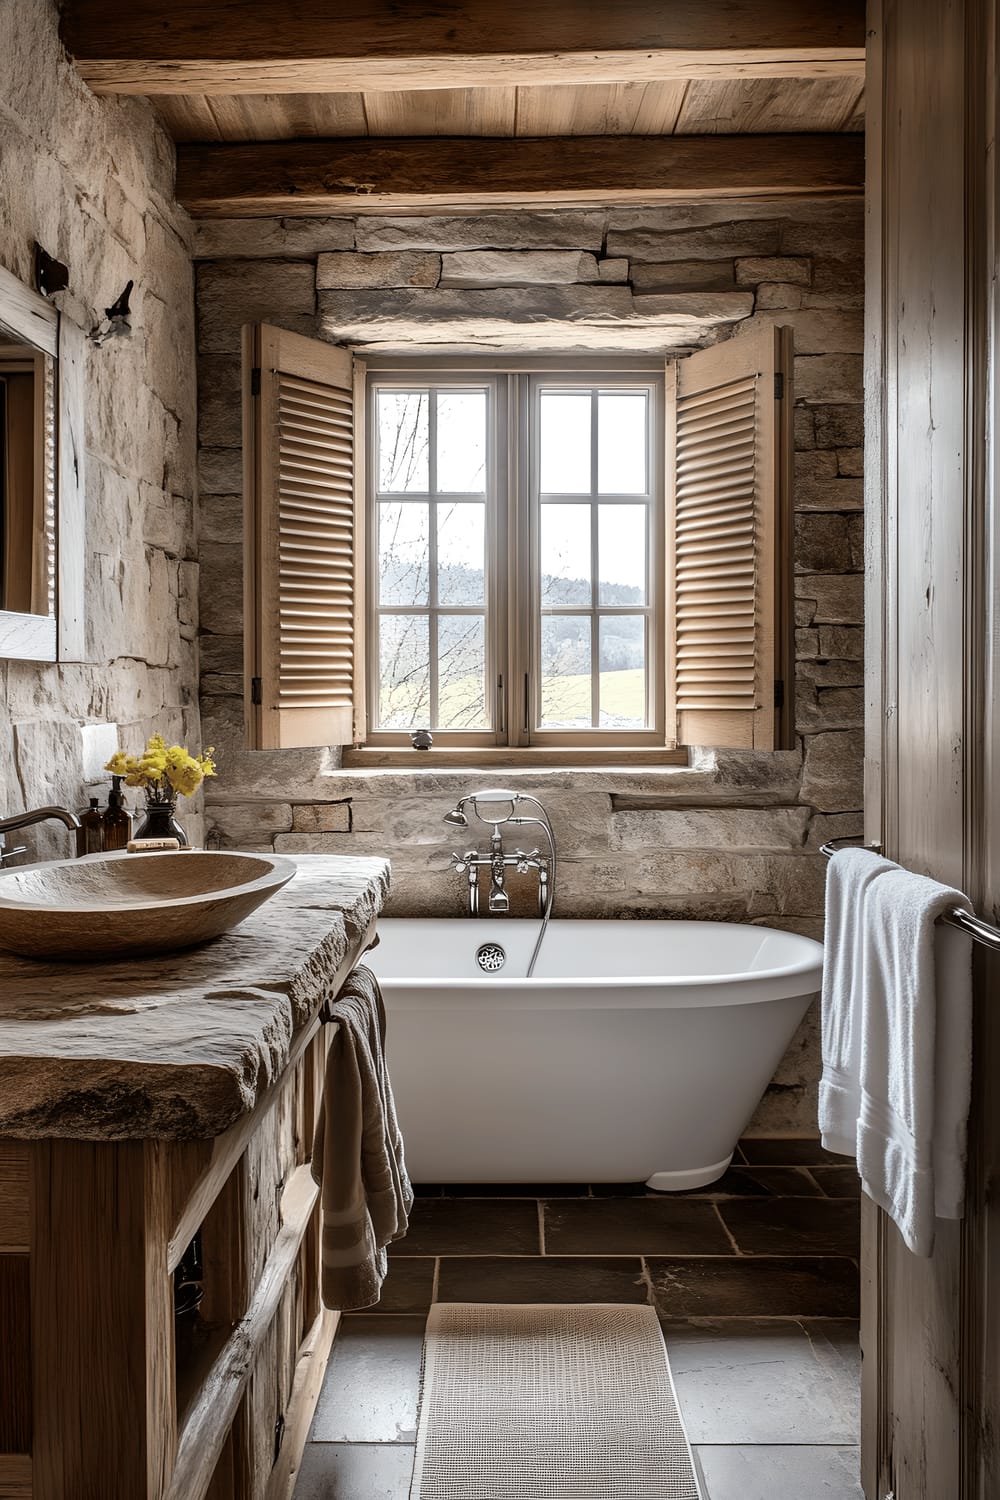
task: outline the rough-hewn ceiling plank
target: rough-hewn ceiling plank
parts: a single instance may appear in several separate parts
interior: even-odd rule
[[[319,6],[312,0],[171,0],[67,0],[62,35],[81,73],[95,91],[145,94],[361,91],[640,81],[674,78],[863,75],[865,38],[865,0],[619,0],[597,5],[569,0],[407,0],[355,0],[350,4]]]
[[[479,208],[500,205],[524,207],[663,202],[694,197],[853,194],[861,192],[865,167],[862,135],[781,135],[769,136],[478,138],[347,139],[179,147],[176,197],[194,216],[291,215]]]

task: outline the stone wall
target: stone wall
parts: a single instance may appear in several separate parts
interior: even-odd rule
[[[208,737],[221,749],[220,775],[206,806],[210,842],[222,847],[390,854],[393,870],[391,913],[451,914],[463,910],[464,879],[447,871],[456,841],[440,819],[461,793],[498,780],[540,796],[552,817],[561,854],[556,908],[562,916],[685,916],[754,922],[821,936],[824,863],[816,851],[826,837],[860,832],[862,753],[862,205],[818,202],[695,204],[638,211],[502,214],[459,218],[220,221],[197,226],[200,419],[202,708]],[[583,348],[690,351],[761,319],[793,326],[795,342],[796,751],[774,754],[695,751],[690,768],[492,772],[342,770],[337,750],[250,753],[242,747],[239,329],[255,318],[377,350]],[[801,1028],[753,1126],[764,1133],[812,1128],[818,1072],[815,1017]]]
[[[52,300],[87,332],[132,277],[133,335],[86,349],[86,646],[84,660],[51,665],[0,661],[4,706],[0,719],[0,812],[53,802],[76,806],[86,799],[89,779],[108,781],[100,768],[107,742],[88,726],[117,723],[124,746],[135,748],[154,727],[195,746],[200,742],[196,663],[197,577],[193,515],[195,462],[194,315],[189,221],[173,202],[174,147],[144,101],[98,99],[81,82],[58,42],[56,6],[49,0],[18,0],[0,7],[0,264],[32,286],[34,240],[70,268],[70,288]],[[56,824],[18,839],[45,856],[69,854],[67,834]],[[200,813],[189,808],[192,833],[201,830]]]

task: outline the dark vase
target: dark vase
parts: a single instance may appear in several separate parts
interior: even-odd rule
[[[133,839],[161,839],[172,838],[177,840],[181,847],[188,847],[188,839],[182,827],[175,818],[176,798],[154,799],[147,797],[145,816],[133,834]]]

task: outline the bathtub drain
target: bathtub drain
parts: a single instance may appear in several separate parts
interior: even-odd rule
[[[476,953],[476,959],[479,966],[484,972],[496,972],[502,968],[506,960],[505,950],[498,943],[485,943],[479,947]]]

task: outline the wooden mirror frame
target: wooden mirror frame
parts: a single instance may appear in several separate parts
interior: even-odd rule
[[[51,358],[54,372],[55,431],[54,436],[54,505],[48,541],[54,555],[54,592],[47,615],[0,610],[0,658],[49,662],[85,659],[84,612],[84,480],[83,381],[86,345],[82,331],[47,301],[0,266],[0,329]]]

